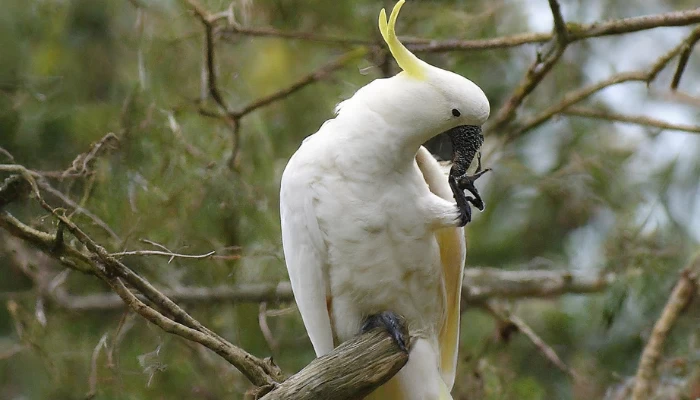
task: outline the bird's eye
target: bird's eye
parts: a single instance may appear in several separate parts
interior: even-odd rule
[[[452,115],[456,117],[459,117],[461,114],[459,110],[457,109],[452,109]]]

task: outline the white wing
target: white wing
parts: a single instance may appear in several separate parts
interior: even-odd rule
[[[439,331],[440,369],[444,380],[450,391],[454,383],[458,352],[460,324],[460,302],[464,265],[466,254],[466,242],[463,228],[445,228],[435,233],[440,249],[443,278],[446,294],[446,318]],[[447,200],[452,200],[453,196],[444,170],[427,149],[421,147],[417,155],[416,160],[431,191],[435,194]]]
[[[285,259],[296,302],[301,314],[305,326],[317,356],[325,355],[334,348],[332,329],[327,305],[328,285],[326,262],[327,253],[321,231],[318,225],[313,206],[315,196],[311,184],[316,166],[305,162],[298,152],[292,158],[284,171],[281,184],[280,201],[282,236]]]

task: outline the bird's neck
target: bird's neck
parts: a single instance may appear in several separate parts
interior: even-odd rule
[[[417,152],[424,141],[421,135],[407,135],[405,130],[398,129],[396,124],[389,123],[379,115],[370,111],[358,110],[350,115],[340,115],[336,118],[337,126],[343,126],[344,128],[338,138],[342,153],[350,157],[358,155],[357,163],[363,164],[363,168],[375,168],[377,173],[388,173],[405,170],[413,165]]]

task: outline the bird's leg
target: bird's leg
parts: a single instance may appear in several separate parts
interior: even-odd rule
[[[477,169],[473,175],[464,175],[459,178],[457,185],[460,190],[468,190],[475,197],[467,196],[466,200],[481,211],[484,211],[485,205],[474,183],[480,177],[491,170],[490,167],[482,170],[481,159],[481,153],[479,152],[477,159]]]
[[[403,319],[398,315],[390,311],[386,311],[378,314],[369,315],[365,321],[361,329],[361,333],[365,333],[375,328],[382,328],[386,329],[401,350],[405,352],[408,352],[406,340],[407,332],[405,332],[405,325]]]

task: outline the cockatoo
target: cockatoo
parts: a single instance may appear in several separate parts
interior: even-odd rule
[[[402,316],[412,336],[408,363],[392,378],[368,396],[372,399],[393,400],[451,400],[450,392],[454,382],[458,348],[460,312],[460,294],[466,250],[463,226],[471,219],[470,202],[480,209],[484,207],[472,183],[478,175],[464,175],[483,139],[480,127],[488,118],[490,111],[489,101],[483,91],[471,81],[459,75],[433,66],[417,58],[396,37],[395,24],[404,0],[399,0],[387,21],[385,10],[381,10],[379,20],[381,34],[402,71],[393,77],[374,80],[337,106],[335,118],[326,121],[316,133],[306,138],[287,164],[281,180],[280,204],[283,247],[293,293],[317,357],[328,353],[338,344],[360,333],[363,327],[381,324],[391,331],[396,329],[395,316]],[[455,164],[448,177],[436,160],[422,144],[432,137],[445,132],[452,138]],[[466,197],[463,189],[470,190],[476,197]]]

